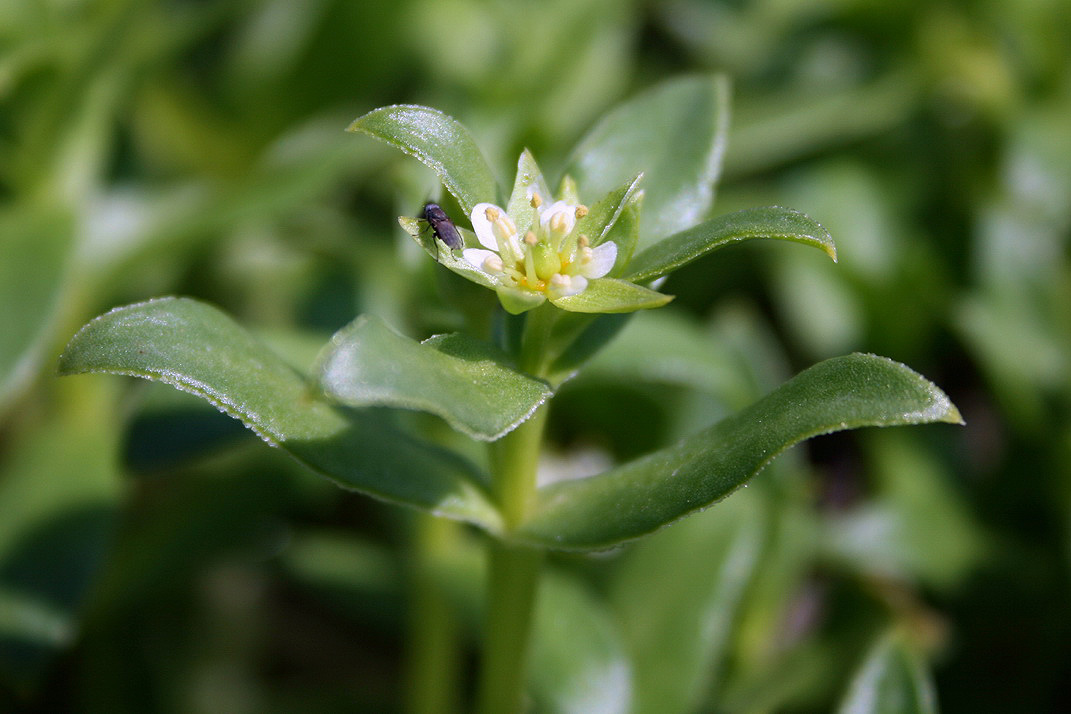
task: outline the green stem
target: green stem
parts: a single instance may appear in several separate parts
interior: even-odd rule
[[[455,522],[421,513],[417,514],[414,525],[414,555],[411,574],[412,600],[410,607],[410,649],[407,666],[406,711],[410,714],[447,714],[458,711],[460,671],[460,640],[456,614],[435,572],[439,562],[456,544],[459,526]]]
[[[559,314],[559,310],[548,302],[526,313],[526,323],[521,348],[520,367],[525,371],[536,376],[542,377],[546,367],[548,345],[552,327]]]
[[[478,694],[478,710],[483,714],[516,714],[523,709],[526,664],[540,574],[544,553],[541,549],[501,542],[492,542],[489,547],[486,615],[482,671]],[[543,404],[526,422],[491,446],[490,452],[495,496],[502,513],[506,534],[525,521],[535,502],[537,469],[547,416],[547,405]],[[556,314],[553,306],[545,305],[528,313],[520,358],[521,368],[539,377],[545,369],[547,343]]]
[[[482,714],[518,714],[523,708],[526,662],[543,551],[523,546],[515,546],[498,542],[490,546],[487,613],[485,627],[482,673],[478,695],[478,711]]]

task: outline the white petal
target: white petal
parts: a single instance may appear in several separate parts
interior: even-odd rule
[[[470,214],[470,220],[480,244],[491,250],[497,251],[499,246],[494,235],[492,224],[487,218],[486,214],[488,209],[495,209],[505,214],[504,210],[490,203],[478,203],[472,210]]]
[[[558,215],[562,216],[559,220],[563,221],[563,230],[558,231],[559,235],[568,235],[574,229],[576,222],[576,206],[563,201],[557,201],[540,211],[540,226],[545,236],[551,234],[551,223]]]
[[[489,258],[499,259],[497,252],[480,249],[466,249],[462,251],[463,258],[473,266],[483,272],[490,272],[484,269],[484,262]]]
[[[579,272],[588,278],[600,278],[606,275],[613,267],[616,261],[617,255],[617,248],[616,243],[610,241],[593,248],[590,261],[579,264]]]
[[[581,293],[587,288],[588,282],[585,277],[578,275],[568,276],[570,275],[555,274],[551,279],[548,286],[548,296],[552,299],[574,295]]]

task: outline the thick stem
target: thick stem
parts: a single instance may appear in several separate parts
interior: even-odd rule
[[[459,711],[460,673],[460,635],[455,612],[434,572],[439,559],[457,544],[458,524],[448,520],[418,513],[414,526],[414,554],[411,573],[412,599],[410,605],[410,649],[407,668],[406,711],[410,714],[448,714]]]
[[[490,546],[489,560],[487,612],[485,626],[482,677],[478,694],[478,711],[482,714],[517,714],[523,710],[527,654],[543,552],[538,549],[493,542]]]
[[[547,349],[552,327],[558,316],[559,310],[548,302],[526,313],[526,324],[522,340],[520,365],[522,370],[539,377],[543,376],[547,366]]]
[[[523,709],[526,664],[541,566],[544,555],[543,550],[502,542],[492,542],[489,547],[486,614],[482,671],[478,694],[478,710],[483,714],[516,714]],[[547,405],[543,404],[526,422],[491,446],[491,461],[495,495],[502,512],[506,533],[525,521],[535,501],[537,469],[547,415]],[[552,307],[547,305],[530,311],[522,343],[521,368],[539,376],[544,368],[546,344],[555,315]]]

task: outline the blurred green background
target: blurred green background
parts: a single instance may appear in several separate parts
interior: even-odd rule
[[[401,711],[406,668],[407,588],[427,526],[410,513],[336,490],[199,401],[157,385],[104,377],[55,378],[56,356],[81,324],[116,305],[168,294],[190,295],[221,305],[303,369],[330,334],[361,312],[375,313],[415,338],[459,327],[460,312],[395,221],[440,194],[432,172],[369,139],[342,133],[352,118],[385,103],[419,103],[439,107],[468,126],[503,179],[525,146],[554,177],[583,131],[616,102],[663,79],[696,72],[725,71],[734,85],[730,143],[714,213],[772,203],[803,210],[829,228],[841,261],[773,244],[734,247],[675,273],[662,290],[679,296],[661,315],[643,315],[555,400],[553,437],[559,454],[601,461],[634,457],[739,408],[814,361],[857,350],[902,360],[940,385],[960,408],[968,425],[826,436],[788,454],[725,505],[619,552],[557,563],[631,624],[647,612],[620,592],[638,592],[645,548],[694,556],[660,561],[667,578],[696,569],[695,556],[758,507],[762,534],[719,644],[708,652],[689,710],[709,712],[829,711],[876,631],[895,623],[925,652],[944,712],[1071,711],[1071,257],[1071,14],[1062,0],[944,2],[673,0],[307,0],[1,0],[0,5],[0,711],[167,712]],[[459,668],[462,691],[475,654],[466,629]]]

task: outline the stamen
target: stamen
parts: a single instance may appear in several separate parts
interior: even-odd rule
[[[483,267],[486,272],[495,273],[502,273],[504,269],[504,265],[500,257],[495,255],[491,255],[484,259]]]
[[[500,217],[500,212],[497,207],[493,206],[489,206],[485,211],[485,216],[489,222],[494,223],[498,221]]]
[[[568,227],[564,216],[561,212],[556,212],[551,219],[550,224],[551,230],[556,233],[564,233]]]
[[[534,208],[538,208],[543,204],[543,200],[540,194],[534,191],[533,191],[530,198],[530,205]]]
[[[590,242],[586,234],[581,234],[578,239],[578,245],[583,248],[589,247]]]
[[[587,215],[589,211],[588,207],[582,204],[581,204],[576,207],[575,214],[576,218],[580,219]]]
[[[538,278],[536,271],[533,253],[533,251],[529,248],[524,251],[524,262],[525,274],[529,283],[534,285],[537,282]],[[526,237],[526,244],[527,242],[527,235]]]
[[[538,242],[538,238],[533,231],[528,231],[524,237],[524,241],[527,245],[532,246],[536,245]]]

